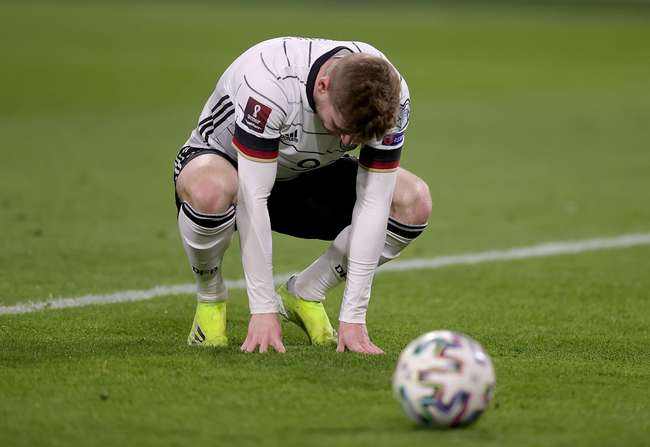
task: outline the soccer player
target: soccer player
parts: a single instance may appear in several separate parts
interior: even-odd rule
[[[280,317],[300,325],[314,345],[336,345],[339,352],[347,350],[368,354],[384,353],[371,341],[365,324],[373,277],[378,266],[394,258],[425,229],[432,208],[428,186],[419,178],[398,166],[410,113],[409,91],[404,79],[380,51],[362,42],[287,37],[268,40],[251,47],[232,63],[218,81],[199,118],[198,124],[174,161],[174,178],[180,235],[196,279],[198,304],[187,343],[208,346],[226,346],[226,306],[228,295],[221,273],[221,261],[236,229],[239,233],[251,317],[242,350],[266,352],[270,346],[279,352],[286,352],[281,337]],[[272,230],[301,238],[333,241],[325,253],[274,291],[272,263]],[[336,334],[322,304],[328,290],[346,280]],[[361,145],[359,159],[346,153]]]

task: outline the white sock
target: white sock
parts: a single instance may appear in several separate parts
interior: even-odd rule
[[[232,205],[224,214],[205,214],[195,211],[187,202],[183,202],[178,217],[178,223],[182,242],[196,280],[197,288],[197,300],[203,302],[213,302],[227,300],[228,294],[221,273],[221,263],[223,256],[231,241],[235,225],[235,209]]]
[[[340,232],[328,248],[325,253],[318,258],[309,266],[300,273],[291,278],[288,284],[289,292],[306,300],[318,301],[322,301],[325,297],[326,292],[340,283],[344,279],[347,272],[347,257],[349,237],[351,226],[348,226]]]
[[[347,257],[350,227],[348,225],[335,239],[325,253],[305,269],[290,280],[288,286],[290,292],[306,300],[317,301],[324,301],[327,291],[336,286],[345,279],[347,272]],[[386,241],[379,260],[379,266],[398,257],[401,252],[416,238],[423,232],[427,224],[417,225],[409,225],[400,223],[393,218],[389,218],[386,234]]]

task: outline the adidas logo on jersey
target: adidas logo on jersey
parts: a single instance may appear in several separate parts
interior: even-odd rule
[[[281,140],[284,142],[292,142],[297,143],[298,141],[298,131],[297,129],[292,132],[288,134],[281,135]]]

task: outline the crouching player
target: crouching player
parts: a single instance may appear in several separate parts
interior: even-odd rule
[[[226,346],[226,308],[228,293],[221,275],[221,262],[236,228],[239,234],[251,316],[242,351],[267,351],[269,345],[279,352],[285,351],[281,336],[280,316],[302,327],[314,345],[336,344],[339,352],[347,350],[369,354],[384,353],[371,341],[365,324],[373,277],[378,266],[393,259],[425,229],[432,206],[427,184],[398,165],[411,110],[407,83],[381,52],[365,43],[288,37],[269,40],[251,47],[231,64],[218,81],[199,118],[198,124],[175,159],[174,178],[180,235],[196,279],[198,303],[188,343],[206,346]],[[333,241],[325,253],[274,291],[272,261],[272,230],[300,238]],[[345,280],[345,288],[339,316],[338,335],[332,327],[322,303],[328,290]],[[346,154],[361,145],[359,159]]]

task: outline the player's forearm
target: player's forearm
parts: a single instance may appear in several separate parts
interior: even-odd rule
[[[340,312],[339,320],[349,323],[365,323],[366,314],[370,296],[371,285],[385,239],[385,234],[396,177],[396,172],[382,173],[376,173],[360,168],[357,179],[357,201],[354,207],[350,237],[346,286]]]
[[[277,168],[275,163],[265,163],[253,162],[240,155],[239,160],[239,181],[237,215],[237,226],[239,231],[243,265],[251,314],[279,312],[278,302],[275,295],[273,281],[272,258],[272,241],[270,220],[267,205],[267,200],[273,185]]]

